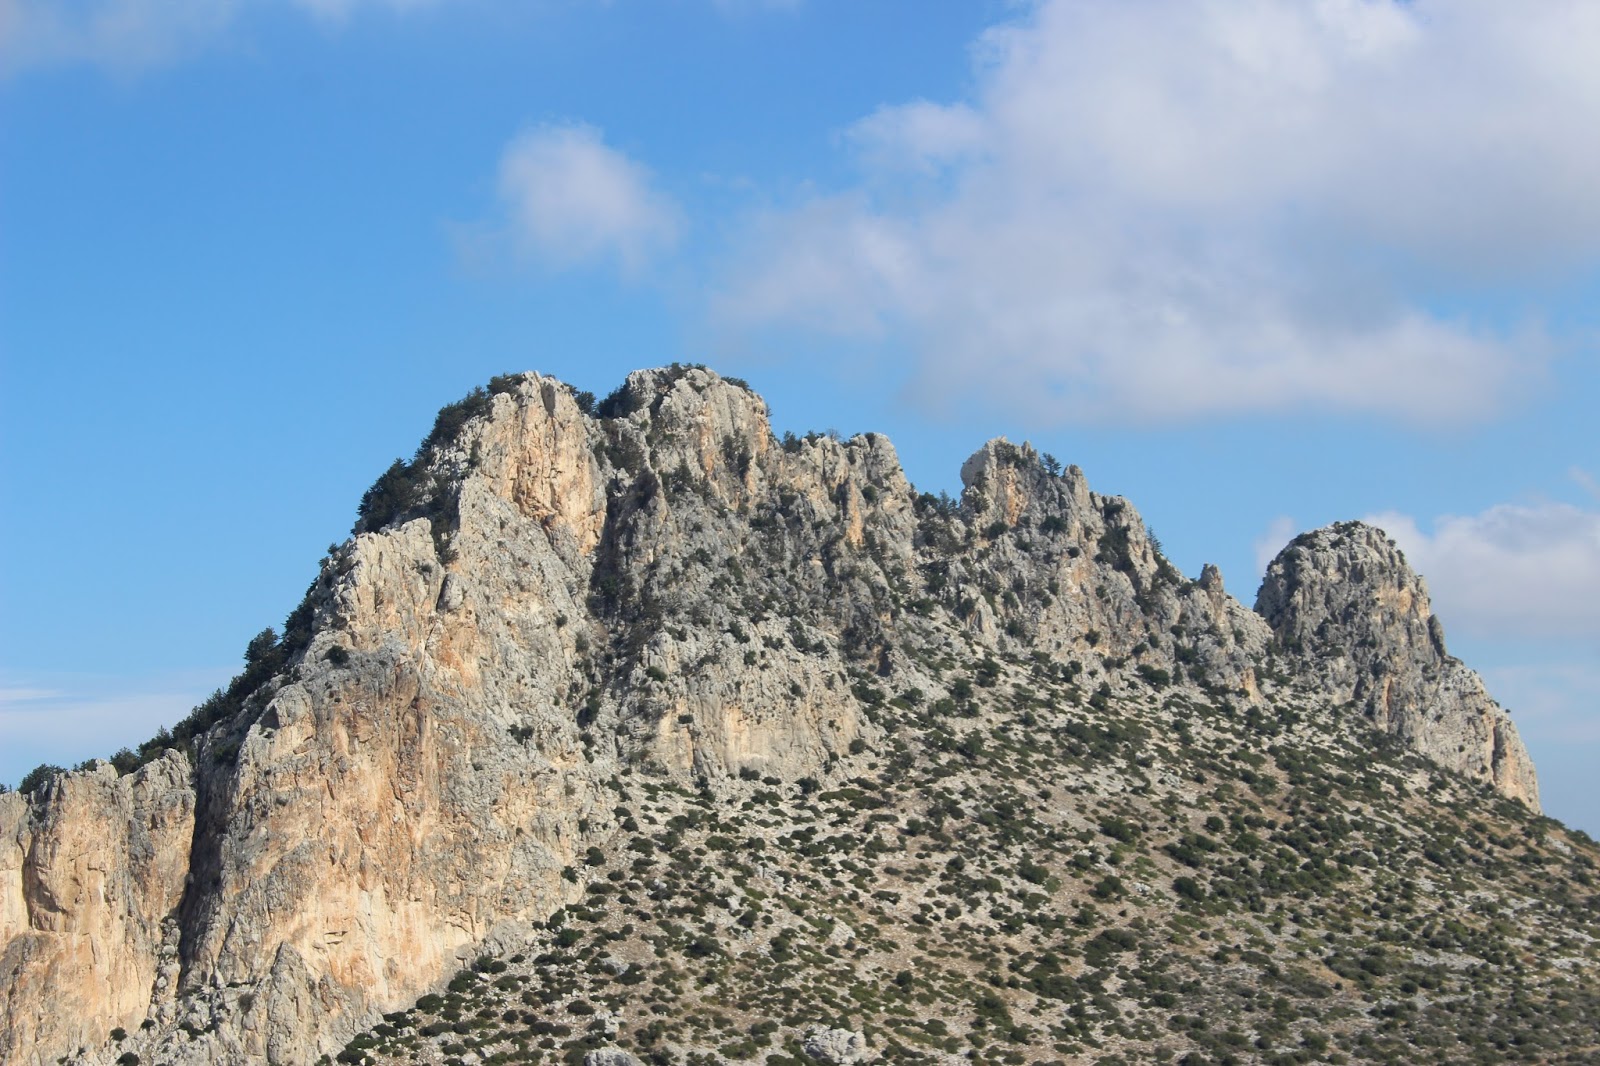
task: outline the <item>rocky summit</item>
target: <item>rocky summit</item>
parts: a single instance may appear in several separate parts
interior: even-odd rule
[[[1300,536],[1270,566],[1253,611],[1228,594],[1215,567],[1184,578],[1126,500],[1092,492],[1081,470],[999,439],[964,465],[960,500],[916,493],[883,436],[773,436],[765,403],[738,380],[680,366],[636,373],[603,402],[539,374],[504,376],[445,410],[411,462],[397,461],[362,498],[354,536],[330,552],[297,611],[249,643],[242,673],[169,732],[71,772],[42,768],[0,800],[0,1057],[7,1063],[874,1063],[1600,1062],[1600,905],[1594,841],[1539,814],[1535,772],[1508,716],[1446,645],[1423,583],[1382,531],[1350,522]]]

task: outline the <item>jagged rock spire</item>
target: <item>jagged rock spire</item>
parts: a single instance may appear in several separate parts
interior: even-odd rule
[[[1383,530],[1358,522],[1344,522],[1300,535],[1270,563],[1255,607],[1271,627],[1280,648],[1340,700],[1352,701],[1379,727],[1440,764],[1491,784],[1495,789],[1539,810],[1535,769],[1509,716],[1489,695],[1480,677],[1446,651],[1442,624],[1432,612],[1425,581],[1411,569],[1397,545]]]

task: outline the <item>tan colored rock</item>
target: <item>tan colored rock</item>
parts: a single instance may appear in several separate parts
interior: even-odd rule
[[[629,677],[601,677],[597,660],[613,622],[594,590],[595,568],[631,572],[682,562],[704,544],[723,543],[757,490],[774,477],[810,498],[829,498],[894,461],[885,445],[818,442],[810,456],[776,458],[760,399],[701,371],[630,377],[639,409],[601,428],[580,411],[565,385],[526,377],[428,461],[451,485],[455,529],[435,528],[439,512],[358,535],[331,560],[316,593],[316,633],[295,669],[263,695],[264,709],[240,739],[236,764],[217,763],[203,748],[194,897],[186,911],[180,1024],[208,1032],[198,1041],[170,1033],[158,1047],[162,1061],[303,1060],[336,1050],[353,1028],[416,998],[503,923],[541,921],[578,891],[560,875],[614,828],[602,784],[626,761],[645,757],[683,775],[731,773],[744,766],[794,776],[814,771],[858,736],[857,705],[834,667],[796,655],[769,675],[751,672],[728,629],[744,610],[728,610],[723,631],[681,642],[659,639],[658,660],[674,669],[658,699],[643,698]],[[705,492],[642,500],[637,488],[652,456],[667,468],[705,471]],[[618,740],[584,743],[575,688],[593,693],[601,726]],[[687,600],[704,602],[704,584],[685,588]],[[617,467],[613,457],[632,457],[638,468]]]
[[[163,948],[170,943],[188,872],[195,813],[187,760],[173,751],[125,778],[106,762],[92,770],[59,776],[31,800],[18,794],[0,795],[0,978],[0,1008],[6,1023],[0,1030],[0,1061],[25,1066],[52,1064],[65,1049],[103,1044],[111,1028],[137,1029],[159,1003],[170,1000],[176,990],[163,980]]]
[[[570,535],[579,555],[592,552],[599,540],[607,510],[599,467],[593,456],[592,422],[580,411],[566,384],[529,374],[515,394],[497,397],[493,419],[468,443],[469,459],[476,456],[477,473],[490,491],[509,501],[523,514],[552,530]]]

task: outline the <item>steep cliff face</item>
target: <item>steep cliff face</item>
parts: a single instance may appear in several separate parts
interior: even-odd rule
[[[519,379],[420,461],[412,503],[330,557],[310,596],[314,633],[291,667],[258,690],[241,718],[221,724],[200,740],[175,889],[163,896],[150,934],[117,896],[99,913],[92,888],[57,904],[58,890],[21,877],[7,900],[10,1009],[1,1043],[8,1061],[43,1063],[151,1016],[165,1036],[155,1051],[160,1061],[306,1061],[338,1047],[356,1022],[414,998],[486,937],[542,920],[579,891],[562,873],[581,866],[586,849],[616,829],[599,787],[623,765],[648,760],[676,773],[814,774],[860,733],[859,707],[837,662],[844,630],[876,623],[887,580],[867,541],[909,551],[910,492],[887,441],[811,439],[786,452],[773,440],[762,400],[701,370],[632,374],[606,420],[584,413],[567,385],[534,376]],[[75,773],[31,807],[19,796],[4,797],[21,856],[31,841],[78,833],[77,863],[104,864],[149,895],[161,887],[121,847],[89,848],[97,824],[138,821],[115,810],[88,810],[75,798],[90,782]],[[58,988],[92,986],[106,951],[155,967],[165,918],[181,979],[181,998],[143,973],[118,973],[116,1003],[92,1003],[69,1023],[51,1023]],[[54,907],[71,927],[98,921],[96,933],[44,954],[29,939]],[[750,515],[787,510],[795,517],[783,530],[751,528]]]
[[[102,1045],[112,1027],[135,1030],[150,1013],[171,1002],[176,992],[177,925],[173,918],[184,893],[194,821],[194,798],[187,759],[171,751],[132,775],[120,777],[109,763],[52,780],[31,798],[15,794],[0,795],[0,1017],[0,1061],[47,1062],[76,1047]]]
[[[83,1046],[89,1059],[116,1057],[109,1030],[135,1030],[150,1062],[301,1062],[336,1051],[352,1032],[414,999],[487,943],[511,942],[581,893],[577,872],[620,823],[607,784],[634,767],[684,783],[742,777],[783,781],[844,776],[885,735],[883,689],[912,693],[903,708],[956,691],[944,671],[957,660],[1032,656],[1108,693],[1152,686],[1251,702],[1260,699],[1260,668],[1271,640],[1349,645],[1338,664],[1308,653],[1296,662],[1421,752],[1536,805],[1532,770],[1511,727],[1469,672],[1443,654],[1419,583],[1372,543],[1360,551],[1314,538],[1274,564],[1258,616],[1227,595],[1214,567],[1193,583],[1176,574],[1127,502],[1091,493],[1080,470],[1052,468],[1029,448],[991,441],[965,465],[959,506],[915,493],[883,437],[775,439],[761,398],[701,368],[638,371],[595,412],[566,385],[534,374],[497,380],[364,506],[360,532],[328,558],[307,600],[305,628],[282,670],[194,744],[194,765],[175,751],[121,779],[108,767],[65,776],[34,797],[0,796],[0,937],[6,1005],[0,1059],[43,1066]]]
[[[1398,547],[1382,530],[1350,521],[1301,535],[1271,562],[1256,605],[1292,662],[1294,671],[1313,677],[1336,700],[1353,701],[1376,725],[1439,764],[1492,785],[1498,791],[1539,810],[1537,779],[1532,763],[1507,713],[1490,697],[1480,677],[1446,651],[1442,624],[1432,612],[1425,581],[1410,569]]]
[[[744,645],[770,630],[736,603],[710,602],[705,590],[739,555],[728,528],[762,480],[728,442],[770,441],[763,404],[748,393],[695,373],[632,376],[619,402],[633,409],[603,423],[584,415],[566,386],[539,377],[521,380],[426,461],[438,498],[418,500],[427,518],[401,513],[379,530],[359,535],[328,563],[316,596],[316,635],[241,741],[235,763],[206,770],[195,859],[196,886],[183,907],[185,1014],[161,1057],[173,1061],[256,1058],[293,1063],[335,1047],[339,1035],[372,1010],[407,1003],[487,936],[543,919],[578,891],[564,875],[616,827],[599,787],[627,761],[651,758],[679,771],[726,772],[754,763],[765,773],[808,773],[856,736],[856,711],[845,687],[812,659],[784,660],[767,676],[746,669]],[[776,472],[813,497],[850,480],[851,457],[832,443]],[[670,509],[649,460],[695,471],[693,503]],[[671,585],[698,611],[693,632],[667,630]],[[193,1041],[181,1027],[211,1035]]]

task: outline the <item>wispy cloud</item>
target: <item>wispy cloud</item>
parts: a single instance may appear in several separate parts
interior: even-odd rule
[[[1493,667],[1481,671],[1497,699],[1515,712],[1521,730],[1531,738],[1574,743],[1600,743],[1600,663],[1559,662]]]
[[[713,6],[726,13],[737,15],[750,13],[770,11],[787,11],[796,10],[804,5],[805,0],[712,0]]]
[[[1600,503],[1600,483],[1587,471],[1579,467],[1575,466],[1569,469],[1568,474],[1571,479],[1586,491],[1588,495]]]
[[[325,20],[336,22],[349,18],[360,9],[380,9],[401,12],[442,5],[451,0],[288,0],[292,5]]]
[[[122,746],[134,746],[154,735],[161,726],[172,726],[217,687],[226,683],[233,669],[183,671],[155,677],[119,678],[85,675],[30,679],[9,678],[0,684],[0,780],[12,785],[31,768],[44,762],[70,766],[91,758],[107,756]]]
[[[636,274],[657,255],[674,247],[682,227],[682,213],[673,200],[655,188],[649,169],[605,143],[600,130],[582,124],[542,125],[515,138],[506,149],[499,165],[498,189],[505,216],[505,230],[518,252],[555,269],[613,263],[627,274]]]
[[[456,5],[458,0],[0,0],[0,77],[42,67],[84,65],[126,73],[177,62],[221,41],[247,13],[277,8],[301,11],[327,26],[339,27],[365,12],[401,14]],[[804,0],[710,0],[714,7],[731,15],[800,8]]]
[[[1584,0],[1508,6],[1483,0],[1255,0],[1248,2],[1045,0],[979,42],[970,100],[884,107],[849,130],[862,181],[754,219],[722,285],[715,313],[728,329],[799,328],[900,342],[921,354],[913,394],[932,406],[986,402],[1043,422],[1180,418],[1290,408],[1372,413],[1410,422],[1485,418],[1539,383],[1551,345],[1535,326],[1477,322],[1437,312],[1407,290],[1420,273],[1432,283],[1528,276],[1600,255],[1600,141],[1585,134],[1600,106],[1600,9]]]
[[[57,689],[21,687],[0,687],[0,711],[18,704],[61,697],[65,694]]]
[[[31,68],[60,65],[93,65],[125,72],[172,62],[218,39],[231,23],[240,9],[240,0],[0,0],[0,74],[11,74]]]
[[[276,7],[298,9],[328,24],[341,24],[362,9],[401,12],[444,4],[451,0],[0,0],[0,73],[13,73],[31,68],[67,65],[88,65],[129,72],[174,62],[220,41],[247,10]]]

